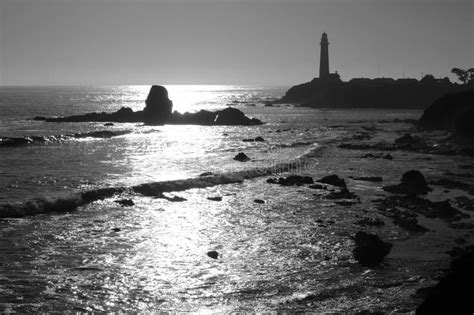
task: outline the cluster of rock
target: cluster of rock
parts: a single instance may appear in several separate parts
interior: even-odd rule
[[[382,189],[396,195],[392,195],[374,200],[377,208],[383,215],[393,219],[393,223],[411,232],[426,232],[429,230],[418,224],[417,216],[420,214],[429,218],[439,218],[452,224],[470,216],[453,207],[449,200],[441,201],[431,201],[419,196],[424,195],[433,190],[428,185],[423,175],[418,170],[412,170],[403,174],[400,184],[385,186]],[[460,199],[455,201],[462,204],[464,209],[470,202],[470,200]]]
[[[299,186],[308,185],[309,189],[331,190],[335,188],[338,190],[327,192],[323,198],[334,200],[335,204],[345,205],[351,205],[357,202],[353,200],[358,198],[356,195],[348,190],[347,185],[344,179],[336,175],[329,175],[315,181],[311,176],[291,175],[285,177],[269,178],[265,181],[270,184],[277,184],[283,186]],[[389,253],[393,245],[382,240],[376,235],[360,231],[352,238],[355,242],[353,252],[354,259],[364,267],[373,268],[377,267]],[[360,225],[365,225],[380,226],[385,224],[379,219],[366,218],[355,224]],[[323,223],[323,220],[317,220],[318,223]]]
[[[0,147],[13,147],[22,146],[30,144],[39,143],[61,142],[69,139],[96,138],[110,138],[127,134],[132,131],[124,130],[111,131],[109,130],[103,130],[101,131],[95,131],[91,132],[70,134],[49,136],[38,136],[16,137],[6,137],[0,138]]]
[[[223,110],[213,112],[204,110],[194,113],[186,113],[172,112],[173,105],[171,100],[169,99],[167,89],[161,86],[154,85],[151,88],[148,96],[145,102],[146,104],[144,110],[134,112],[131,108],[123,107],[117,111],[112,113],[92,113],[63,117],[52,117],[50,118],[38,116],[33,119],[38,120],[43,120],[49,122],[130,122],[143,122],[150,125],[179,124],[218,125],[259,125],[263,123],[260,120],[247,117],[244,113],[237,109],[229,107]]]

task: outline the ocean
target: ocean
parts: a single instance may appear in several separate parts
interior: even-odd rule
[[[24,216],[17,210],[17,218],[4,218],[0,222],[0,312],[45,312],[188,311],[199,312],[288,311],[312,310],[330,312],[369,309],[372,305],[382,310],[401,311],[412,310],[415,303],[409,296],[425,284],[435,281],[432,276],[444,257],[441,249],[454,232],[444,230],[437,221],[423,222],[437,231],[436,237],[428,233],[414,239],[389,222],[384,228],[373,228],[382,237],[398,243],[388,258],[390,266],[372,272],[356,264],[351,255],[353,242],[350,236],[358,228],[352,223],[363,214],[378,216],[371,200],[382,193],[382,183],[352,181],[349,176],[382,176],[385,182],[397,182],[408,166],[434,176],[455,165],[468,162],[457,156],[431,156],[429,161],[412,152],[393,153],[394,161],[360,158],[362,152],[341,149],[334,145],[365,127],[378,131],[372,141],[394,139],[411,128],[404,120],[420,118],[421,111],[380,109],[312,109],[285,104],[266,106],[267,102],[282,97],[288,87],[214,86],[166,86],[176,111],[218,110],[231,105],[264,122],[262,126],[200,126],[186,125],[146,126],[134,123],[114,123],[112,127],[99,123],[56,123],[32,120],[36,116],[60,116],[117,110],[124,106],[141,111],[150,86],[107,86],[103,87],[0,87],[0,138],[44,136],[51,140],[12,147],[0,147],[0,206],[9,204],[14,210],[31,200],[41,200],[38,206],[56,204],[56,211],[64,200],[74,200],[78,193],[110,187],[125,187],[121,195],[87,204],[73,211]],[[335,173],[345,178],[349,187],[361,197],[360,204],[349,207],[326,200],[307,187],[283,187],[266,183],[266,178],[283,175],[266,172],[273,166],[292,161],[304,162],[290,172],[316,178]],[[127,189],[135,185],[179,180],[186,189],[166,194],[167,199],[138,195]],[[203,188],[204,172],[242,177],[238,182]],[[88,137],[90,131],[114,131],[118,135],[112,138]],[[252,161],[242,163],[232,159],[239,151],[247,154]],[[114,200],[131,197],[135,205],[123,208]],[[262,136],[265,142],[245,142],[241,140]],[[213,260],[205,254],[217,250],[220,258]],[[265,176],[249,176],[260,169]],[[80,133],[85,137],[69,137]],[[221,201],[208,200],[217,196]]]

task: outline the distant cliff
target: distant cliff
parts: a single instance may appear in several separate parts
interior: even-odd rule
[[[400,79],[396,80],[388,78],[370,79],[353,79],[347,82],[342,81],[336,77],[332,77],[328,80],[323,80],[316,78],[311,81],[300,85],[294,86],[287,91],[284,97],[276,102],[281,103],[293,103],[308,107],[317,108],[392,108],[425,109],[441,96],[450,93],[466,90],[469,86],[450,83],[449,79],[436,79],[431,76],[425,76],[422,80],[410,79]]]

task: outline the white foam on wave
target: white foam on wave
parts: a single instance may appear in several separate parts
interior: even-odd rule
[[[148,196],[159,196],[166,192],[173,192],[182,191],[195,188],[206,188],[221,185],[240,183],[246,180],[269,175],[294,171],[302,172],[309,171],[314,165],[314,158],[319,154],[321,147],[313,147],[305,153],[292,161],[279,163],[271,166],[239,171],[185,179],[146,183],[128,187],[113,187],[96,189],[83,192],[76,192],[65,195],[57,196],[51,196],[33,199],[23,203],[13,204],[6,204],[0,205],[0,218],[9,218],[22,217],[46,213],[61,213],[73,211],[80,207],[98,200],[107,199],[124,192],[133,193]]]

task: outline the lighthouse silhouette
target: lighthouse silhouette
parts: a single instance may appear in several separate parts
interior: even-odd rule
[[[329,71],[329,62],[328,47],[329,43],[328,41],[327,34],[324,32],[322,35],[320,44],[321,48],[320,53],[320,61],[319,78],[322,79],[328,78],[330,72]]]

